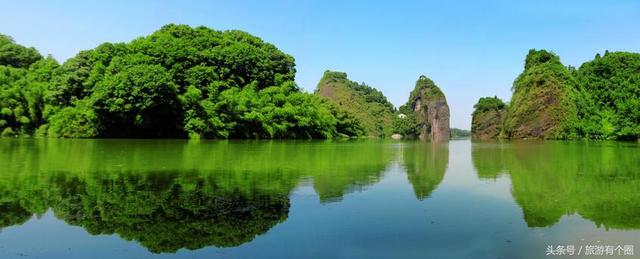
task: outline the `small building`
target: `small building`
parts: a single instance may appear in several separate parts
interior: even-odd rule
[[[405,117],[406,119],[406,115],[402,113],[400,113],[399,115],[398,113],[398,118],[404,119]]]

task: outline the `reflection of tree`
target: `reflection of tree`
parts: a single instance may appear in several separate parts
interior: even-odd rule
[[[360,191],[368,186],[378,182],[382,174],[392,158],[393,152],[397,151],[379,143],[363,142],[356,142],[343,145],[338,145],[328,146],[322,153],[318,153],[315,158],[308,160],[315,163],[314,169],[310,171],[313,178],[313,186],[319,197],[321,202],[327,202],[340,201],[345,194],[355,191]]]
[[[22,224],[28,220],[33,216],[33,213],[29,211],[22,207],[19,203],[15,202],[2,202],[0,205],[0,230],[5,227]]]
[[[194,249],[211,245],[220,247],[237,246],[249,241],[286,219],[289,207],[289,195],[302,179],[313,180],[313,186],[322,202],[338,200],[347,193],[377,182],[396,149],[370,141],[327,142],[309,141],[286,142],[268,141],[230,141],[194,142],[163,140],[76,140],[54,139],[48,140],[30,139],[0,141],[0,171],[4,170],[0,183],[0,206],[6,206],[0,213],[3,227],[27,221],[34,214],[42,214],[51,208],[56,216],[73,225],[80,225],[92,234],[117,234],[128,240],[136,240],[153,252],[171,252],[183,248]],[[4,211],[13,211],[12,216]]]
[[[505,145],[501,145],[500,143],[490,142],[474,142],[472,145],[472,158],[473,164],[475,168],[480,179],[497,179],[504,170],[503,152],[509,152],[505,150]]]
[[[403,148],[403,159],[409,181],[412,185],[416,196],[420,201],[429,197],[431,193],[443,180],[448,164],[449,154],[448,145],[445,143],[415,143]]]
[[[553,225],[564,215],[576,213],[600,226],[619,229],[640,229],[640,175],[637,170],[640,165],[640,155],[637,146],[621,143],[598,143],[554,142],[537,143],[527,142],[509,144],[507,152],[502,152],[504,164],[512,180],[512,194],[523,210],[525,220],[530,227],[544,227]],[[477,160],[485,159],[474,154],[474,164],[478,167]]]
[[[208,246],[226,247],[237,246],[252,240],[256,236],[264,233],[272,227],[286,219],[289,207],[288,190],[281,192],[254,191],[248,192],[238,188],[231,188],[217,179],[198,177],[191,174],[186,175],[170,172],[160,173],[97,173],[88,177],[67,177],[63,173],[48,179],[51,190],[46,197],[29,197],[33,199],[45,199],[50,201],[55,215],[70,224],[82,226],[91,234],[111,234],[115,233],[128,240],[136,240],[153,252],[174,252],[181,248],[196,249]],[[9,225],[23,222],[34,213],[17,206],[2,206],[9,209],[3,211],[2,217]],[[5,213],[12,210],[12,214]],[[16,215],[10,217],[4,215]]]

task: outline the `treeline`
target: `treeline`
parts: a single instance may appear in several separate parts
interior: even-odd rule
[[[167,25],[148,36],[138,38],[128,43],[105,43],[91,50],[82,51],[61,65],[51,57],[44,58],[34,49],[18,45],[9,36],[0,36],[0,131],[3,136],[29,135],[57,137],[153,137],[228,138],[330,138],[338,136],[352,136],[360,134],[358,122],[338,107],[316,96],[301,91],[293,81],[296,73],[294,58],[258,38],[241,31],[218,31],[203,27],[194,28],[183,25]],[[374,92],[364,95],[375,101],[381,99],[381,93]]]
[[[526,138],[561,139],[594,139],[635,140],[640,139],[640,54],[625,52],[607,52],[603,55],[597,54],[594,60],[584,63],[578,68],[563,66],[558,56],[545,50],[530,50],[525,61],[525,69],[514,82],[512,99],[508,105],[497,98],[481,98],[475,107],[472,122],[473,137],[478,139],[499,137],[515,139]]]

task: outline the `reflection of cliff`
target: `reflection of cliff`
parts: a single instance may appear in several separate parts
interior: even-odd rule
[[[135,240],[154,253],[167,252],[174,252],[182,248],[196,249],[208,246],[227,247],[237,246],[250,241],[256,236],[264,233],[277,224],[286,220],[289,208],[288,189],[281,192],[249,191],[226,185],[222,179],[200,177],[194,174],[188,174],[171,172],[149,173],[111,173],[99,172],[88,177],[69,177],[64,174],[57,174],[45,180],[49,189],[41,191],[45,196],[22,197],[25,199],[41,201],[53,209],[55,216],[70,224],[81,226],[92,234],[117,234],[127,240]],[[4,207],[1,222],[14,220],[3,225],[19,224],[34,213],[21,206]],[[3,193],[20,193],[22,190],[2,190]],[[17,200],[12,204],[20,204],[23,200]],[[23,216],[18,220],[16,215]],[[30,186],[20,186],[26,189]]]
[[[448,164],[449,153],[447,144],[433,143],[417,143],[409,145],[403,149],[403,159],[409,181],[413,187],[416,196],[420,201],[429,197],[431,193],[443,180]]]
[[[398,151],[389,147],[375,143],[362,142],[354,145],[346,145],[328,146],[323,150],[322,160],[326,164],[313,171],[313,186],[319,197],[321,202],[329,202],[341,200],[344,195],[354,191],[360,191],[370,185],[377,183],[380,179],[386,167],[393,158],[393,152]]]
[[[480,179],[495,179],[499,177],[501,173],[505,171],[505,165],[503,159],[505,151],[506,153],[506,146],[496,142],[482,142],[480,143],[474,143],[472,147],[472,158],[473,164],[475,168]]]
[[[576,213],[600,226],[619,229],[640,229],[640,174],[637,170],[640,166],[640,155],[637,146],[621,143],[585,143],[555,142],[535,143],[527,142],[510,144],[507,151],[495,155],[502,155],[502,161],[512,180],[512,194],[523,210],[525,220],[530,227],[544,227],[553,225],[564,215]],[[473,153],[476,168],[482,168],[480,153]]]

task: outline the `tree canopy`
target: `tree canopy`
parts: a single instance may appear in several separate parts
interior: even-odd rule
[[[56,137],[180,137],[203,138],[330,138],[340,135],[354,134],[355,121],[334,106],[313,95],[301,91],[293,82],[296,70],[293,57],[282,52],[273,45],[242,31],[218,31],[208,28],[169,24],[148,36],[138,38],[128,43],[104,43],[94,49],[83,51],[60,66],[51,58],[44,59],[33,49],[17,45],[7,36],[0,37],[0,127],[4,135],[46,135]],[[372,91],[366,94],[372,99],[380,99],[381,92]]]

